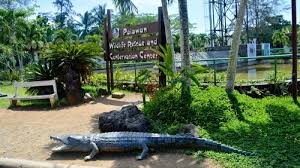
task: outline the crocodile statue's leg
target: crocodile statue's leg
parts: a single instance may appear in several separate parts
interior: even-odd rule
[[[149,149],[145,143],[142,143],[144,144],[140,144],[142,145],[143,149],[142,153],[138,156],[135,158],[138,160],[143,160],[147,155],[149,151]]]
[[[99,153],[99,150],[97,146],[93,141],[90,145],[91,145],[92,149],[92,151],[88,156],[84,157],[84,159],[85,161],[90,160],[97,154]]]

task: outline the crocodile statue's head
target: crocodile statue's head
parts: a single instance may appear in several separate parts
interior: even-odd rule
[[[50,136],[50,139],[54,141],[59,144],[59,145],[53,148],[52,149],[53,152],[66,152],[70,151],[70,152],[74,151],[87,152],[91,150],[90,144],[90,140],[86,137],[77,135],[66,135],[64,136]]]

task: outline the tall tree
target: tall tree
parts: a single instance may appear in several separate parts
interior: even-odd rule
[[[103,21],[104,21],[106,10],[106,4],[102,5],[99,5],[93,8],[92,11],[94,21],[97,25],[98,26],[102,26]]]
[[[29,10],[22,9],[10,10],[0,9],[0,29],[1,30],[0,37],[0,42],[3,46],[5,45],[11,48],[13,52],[13,56],[18,59],[19,66],[20,70],[23,70],[23,58],[25,54],[24,50],[26,46],[25,47],[26,36],[26,32],[28,24],[27,25],[26,19],[33,13]]]
[[[175,72],[176,69],[175,64],[175,53],[173,40],[172,36],[171,27],[168,11],[168,3],[173,3],[173,0],[161,0],[162,6],[163,16],[165,28],[166,36],[166,40],[168,45],[169,45],[172,52],[173,62],[173,71]]]
[[[132,0],[113,0],[113,3],[118,9],[121,14],[121,15],[125,15],[134,13],[138,13],[138,10],[134,3],[133,4]]]
[[[58,13],[56,20],[58,21],[60,29],[61,28],[63,28],[65,24],[66,20],[66,19],[70,14],[72,11],[73,5],[71,1],[72,0],[55,0],[53,3],[57,8],[59,12]]]
[[[235,30],[233,35],[233,39],[231,48],[230,53],[230,58],[227,73],[227,80],[226,91],[231,94],[234,90],[234,85],[235,81],[237,64],[238,58],[238,54],[239,50],[240,40],[245,13],[247,6],[247,1],[249,0],[241,0],[241,2],[239,8],[238,16],[236,21]]]
[[[273,46],[276,46],[281,48],[285,46],[290,46],[291,41],[290,40],[289,33],[290,35],[290,30],[288,28],[284,28],[280,30],[276,30],[273,34],[272,36],[272,40]]]
[[[201,34],[196,34],[192,33],[191,35],[190,33],[190,41],[191,51],[203,51],[206,46],[209,42],[209,38],[207,34],[199,33]]]
[[[270,32],[265,30],[266,29],[264,28],[269,27],[270,22],[270,18],[271,18],[277,15],[283,10],[287,9],[286,2],[287,1],[279,0],[248,0],[248,19],[250,31],[249,32],[249,36],[252,38],[256,38],[258,43],[265,42],[271,42],[269,41],[263,41],[265,40],[263,37]],[[271,38],[272,37],[268,38],[271,39]]]
[[[92,26],[94,23],[92,13],[91,13],[87,11],[83,14],[85,15],[80,15],[80,25],[81,29],[80,36],[83,40],[84,38],[84,37],[90,33]]]
[[[106,4],[102,5],[99,5],[93,8],[91,12],[92,14],[93,25],[91,29],[91,34],[103,34],[103,23],[106,16]]]
[[[190,52],[189,43],[189,20],[188,15],[187,0],[178,0],[179,13],[180,19],[180,33],[181,51],[181,57],[182,63],[181,64],[182,68],[190,69],[191,65],[190,60],[189,50]],[[186,75],[185,78],[183,85],[183,91],[186,91],[188,95],[189,93],[190,95],[190,81],[188,77]]]
[[[67,29],[60,29],[56,31],[55,31],[53,35],[54,36],[53,41],[56,44],[60,43],[64,43],[76,41],[78,37],[76,37],[78,36],[71,31],[73,30]]]
[[[32,20],[34,21],[29,22],[27,27],[26,34],[26,48],[28,51],[33,57],[34,62],[38,62],[39,61],[38,52],[40,50],[45,46],[47,40],[46,35],[46,29],[43,28],[45,27],[40,27],[36,20]]]

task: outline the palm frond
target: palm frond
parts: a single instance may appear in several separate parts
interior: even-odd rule
[[[113,0],[114,5],[118,8],[121,14],[124,15],[134,13],[138,13],[138,10],[134,3],[133,4],[132,0]]]

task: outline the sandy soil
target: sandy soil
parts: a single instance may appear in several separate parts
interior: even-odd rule
[[[179,168],[212,167],[219,167],[211,160],[205,159],[200,163],[193,159],[192,157],[185,155],[183,151],[172,151],[154,152],[146,159],[142,161],[136,161],[135,158],[136,153],[102,153],[97,155],[94,160],[87,162],[82,161],[85,154],[75,153],[51,154],[50,149],[53,145],[49,138],[50,135],[73,134],[87,134],[93,132],[98,132],[96,124],[98,115],[103,112],[119,109],[121,106],[132,103],[139,103],[141,96],[136,94],[131,94],[122,99],[101,98],[96,101],[95,102],[74,107],[52,110],[41,110],[24,108],[19,108],[8,110],[0,109],[0,157],[4,157],[44,161],[67,164],[85,165],[98,166],[102,168],[174,168]]]

